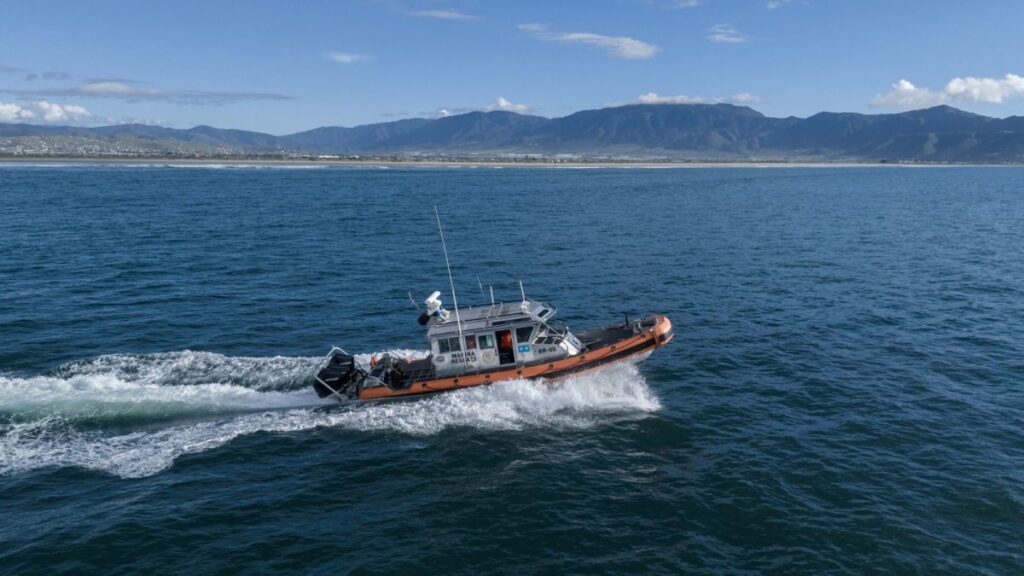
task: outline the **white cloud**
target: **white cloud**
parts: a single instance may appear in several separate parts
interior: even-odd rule
[[[172,123],[166,120],[155,118],[128,116],[121,116],[115,118],[109,117],[105,117],[99,120],[100,123],[109,125],[114,124],[139,124],[151,126],[168,127],[173,127]]]
[[[682,8],[691,8],[699,6],[703,0],[675,0],[675,6]]]
[[[26,89],[12,89],[0,88],[0,93],[11,94],[22,97],[49,98],[108,98],[119,99],[129,102],[154,101],[164,101],[177,104],[200,105],[219,105],[251,100],[290,100],[294,97],[275,93],[249,92],[227,92],[192,90],[163,90],[139,86],[140,82],[108,80],[99,80],[76,86]]]
[[[439,108],[431,112],[422,112],[423,115],[433,115],[439,118],[464,114],[476,111],[488,112],[497,111],[504,111],[522,114],[526,114],[530,112],[530,108],[524,104],[515,103],[503,97],[498,97],[495,101],[489,104],[473,108],[465,107],[453,107]]]
[[[154,89],[135,86],[119,82],[105,81],[84,84],[77,89],[84,95],[103,96],[150,96],[159,94],[160,92]]]
[[[1024,96],[1024,77],[1014,74],[1008,74],[1002,78],[994,78],[958,77],[953,79],[940,91],[934,91],[925,87],[919,87],[905,79],[899,80],[889,92],[877,95],[871,101],[872,107],[905,108],[915,108],[947,104],[978,102],[993,103],[1001,103],[1010,98]]]
[[[748,41],[748,37],[739,31],[732,24],[719,24],[712,27],[709,31],[708,40],[718,43],[740,43]]]
[[[27,81],[44,80],[55,80],[62,81],[71,79],[71,75],[65,72],[59,71],[46,71],[48,72],[34,73],[29,73],[24,76]]]
[[[522,23],[517,25],[517,29],[528,32],[537,33],[546,32],[549,26],[548,24],[542,23]]]
[[[660,95],[654,92],[650,92],[639,96],[635,102],[641,104],[682,104],[709,103],[715,100],[697,96],[693,97],[685,95],[667,96]]]
[[[783,6],[791,2],[793,0],[770,0],[765,7],[769,10],[773,10]]]
[[[625,59],[649,59],[658,51],[658,47],[639,40],[627,37],[614,37],[591,33],[567,33],[559,35],[557,39],[564,42],[588,44],[606,49],[611,55]]]
[[[750,93],[738,93],[731,97],[731,101],[736,103],[747,104],[756,104],[762,102],[762,99],[759,97]]]
[[[525,31],[545,40],[559,42],[584,44],[602,48],[612,56],[624,59],[647,59],[652,57],[660,50],[657,46],[633,38],[621,36],[610,36],[588,32],[576,32],[562,33],[550,32],[547,24],[533,23],[524,23],[517,26],[519,30]]]
[[[495,111],[506,111],[524,114],[530,110],[527,105],[514,103],[502,97],[498,97],[494,103],[482,107],[481,110],[486,112]]]
[[[365,60],[366,56],[358,54],[336,52],[332,52],[327,55],[327,59],[344,64],[351,64],[356,62]]]
[[[0,121],[8,122],[32,119],[36,116],[32,111],[16,103],[8,103],[0,102]]]
[[[67,104],[63,105],[52,103],[45,101],[40,101],[34,104],[40,111],[45,121],[50,122],[76,122],[89,119],[93,116],[85,108],[77,105]]]
[[[21,121],[38,120],[48,123],[75,123],[93,119],[93,115],[83,107],[71,104],[57,104],[42,100],[34,102],[26,102],[21,104],[0,102],[0,121]]]
[[[707,104],[724,103],[728,102],[742,104],[750,104],[762,102],[760,98],[750,93],[740,93],[730,97],[710,97],[679,95],[670,96],[651,92],[640,96],[632,103],[641,104]]]
[[[421,11],[416,11],[409,13],[412,15],[422,17],[446,20],[460,20],[464,21],[469,20],[475,20],[480,19],[476,16],[467,14],[452,10],[425,10]]]
[[[943,95],[932,91],[926,88],[919,88],[907,80],[902,79],[892,86],[892,90],[888,93],[876,95],[871,102],[872,107],[912,108],[937,105],[943,101]]]
[[[1013,74],[1008,74],[1001,79],[966,77],[968,78],[955,78],[948,83],[943,91],[955,100],[963,100],[993,103],[1001,103],[1007,98],[1024,95],[1024,77]]]

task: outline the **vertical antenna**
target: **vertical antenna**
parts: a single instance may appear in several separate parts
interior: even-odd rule
[[[439,230],[440,237],[444,254],[446,266],[449,278],[456,318],[459,337],[459,349],[463,350],[465,345],[463,337],[456,294],[447,251],[438,210],[436,204],[434,208]]]
[[[521,280],[519,280],[519,285],[521,292],[522,301],[524,302],[526,301],[525,292],[523,286],[523,284]]]
[[[493,306],[495,303],[494,297],[493,286],[489,286],[490,296],[491,305]]]

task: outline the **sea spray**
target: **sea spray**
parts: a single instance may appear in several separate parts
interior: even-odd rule
[[[598,424],[610,413],[655,411],[661,406],[634,365],[625,364],[556,382],[514,380],[427,397],[414,401],[340,405],[332,400],[318,400],[308,383],[322,359],[278,357],[256,358],[231,357],[207,352],[184,351],[143,355],[110,355],[66,364],[46,375],[30,377],[0,377],[0,474],[50,467],[72,466],[103,471],[126,478],[149,476],[169,467],[181,455],[214,449],[240,436],[257,432],[283,433],[326,427],[368,432],[395,432],[413,435],[434,435],[454,426],[491,430],[516,430],[532,426],[583,428]],[[401,350],[399,355],[423,356],[425,351]],[[357,358],[365,363],[371,354],[359,354]]]
[[[49,373],[59,378],[69,378],[81,375],[102,375],[113,376],[125,381],[177,386],[214,383],[231,384],[262,391],[303,389],[309,387],[317,368],[326,361],[326,356],[302,357],[274,356],[262,357],[227,356],[210,352],[185,350],[181,351],[147,354],[111,354],[65,364]],[[402,349],[391,352],[404,357],[419,358],[426,355],[427,351]],[[357,361],[367,365],[372,354],[356,354]]]

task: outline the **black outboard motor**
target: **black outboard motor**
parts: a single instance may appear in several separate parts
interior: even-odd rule
[[[321,399],[336,393],[353,399],[358,391],[358,385],[362,382],[366,375],[364,371],[356,366],[354,357],[343,352],[335,352],[331,357],[329,363],[318,373],[314,384],[314,388]]]

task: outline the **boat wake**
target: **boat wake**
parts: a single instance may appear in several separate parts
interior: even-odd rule
[[[323,359],[319,357],[232,357],[206,352],[184,351],[141,355],[108,355],[64,365],[47,374],[28,377],[0,376],[0,475],[48,467],[77,467],[99,470],[126,478],[149,476],[167,468],[181,455],[211,450],[243,435],[259,432],[292,432],[321,427],[428,435],[453,427],[514,431],[530,426],[591,427],[615,412],[652,412],[661,407],[634,365],[622,364],[553,384],[516,380],[428,397],[417,401],[344,405],[317,398],[310,380]],[[427,352],[404,350],[399,355],[422,356]],[[356,356],[365,363],[370,354]]]

